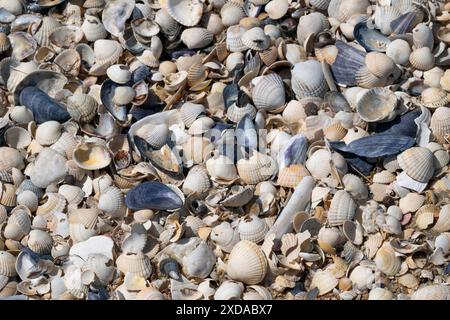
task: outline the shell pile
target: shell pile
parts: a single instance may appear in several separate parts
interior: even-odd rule
[[[432,0],[0,0],[0,299],[113,299],[181,300],[262,299],[377,299],[396,300],[419,299],[450,299],[450,154],[450,2]]]

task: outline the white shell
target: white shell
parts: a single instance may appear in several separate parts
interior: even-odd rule
[[[252,92],[252,98],[255,105],[258,109],[266,110],[268,111],[276,109],[284,105],[285,103],[285,95],[284,84],[281,77],[277,73],[272,73],[265,76],[258,77],[252,80],[252,82],[254,85]]]
[[[341,225],[347,220],[352,220],[355,213],[356,207],[355,203],[349,193],[343,190],[338,190],[334,196],[331,202],[330,208],[328,214],[328,221],[331,226]]]
[[[227,274],[234,280],[243,282],[247,284],[257,284],[261,282],[265,276],[267,271],[267,263],[266,258],[262,250],[253,242],[246,240],[242,240],[236,244],[230,254],[227,265]]]
[[[259,243],[263,241],[267,232],[269,228],[266,222],[262,219],[256,216],[250,216],[240,221],[238,228],[240,239],[244,240],[248,240],[257,243]]]
[[[292,84],[292,88],[296,95],[297,99],[300,99],[304,97],[323,97],[328,89],[328,86],[325,80],[321,65],[318,61],[312,60],[308,60],[308,61],[296,63],[292,71],[291,70],[292,76],[291,80]]]

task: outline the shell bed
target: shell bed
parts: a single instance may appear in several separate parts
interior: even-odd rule
[[[367,300],[450,299],[450,2],[437,0],[0,0],[0,299],[41,300],[167,300],[256,300]]]

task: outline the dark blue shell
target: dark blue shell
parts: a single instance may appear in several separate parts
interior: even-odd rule
[[[331,70],[334,77],[337,83],[344,85],[356,85],[356,75],[357,71],[361,69],[365,64],[365,59],[366,53],[356,49],[347,44],[342,41],[338,40],[335,44],[338,50],[338,53],[334,62],[331,66]]]
[[[417,126],[414,121],[421,113],[420,109],[416,111],[409,112],[397,118],[392,121],[384,123],[377,123],[375,131],[378,133],[389,134],[394,135],[407,136],[415,138],[417,131]]]
[[[151,76],[151,71],[148,66],[143,65],[139,67],[132,72],[132,76],[131,78],[134,83],[136,83],[142,80],[146,80],[147,78]]]
[[[355,25],[353,34],[357,42],[368,52],[374,51],[379,52],[385,52],[388,44],[392,41],[380,32],[375,29],[368,27],[366,22],[360,22]]]
[[[413,28],[416,21],[416,13],[412,11],[413,12],[407,12],[391,22],[390,25],[393,34],[404,34],[410,32]]]
[[[20,103],[24,106],[29,109],[33,112],[34,118],[37,124],[52,120],[60,122],[64,122],[70,119],[69,113],[59,104],[55,100],[49,96],[43,91],[38,88],[34,87],[25,87],[20,94]]]
[[[129,209],[136,210],[148,209],[159,210],[175,210],[181,208],[183,205],[183,200],[170,188],[161,182],[153,181],[145,182],[128,191],[125,198],[126,205]]]
[[[227,109],[237,101],[239,96],[239,88],[237,84],[228,84],[224,89],[222,94],[223,94],[224,103],[225,109]]]
[[[238,145],[243,146],[248,153],[251,150],[257,150],[258,146],[258,135],[253,121],[246,115],[239,121],[236,127],[236,133],[235,131],[236,138]]]
[[[100,94],[101,102],[112,116],[116,119],[121,122],[125,122],[127,119],[127,109],[125,105],[114,105],[113,100],[115,89],[121,85],[118,84],[109,79],[102,84]]]
[[[354,141],[347,145],[343,142],[329,142],[331,147],[337,150],[354,154],[363,157],[372,158],[383,157],[397,154],[411,147],[415,144],[415,139],[411,137],[405,136],[386,134],[376,134],[369,136],[363,137]]]
[[[284,166],[289,166],[293,164],[303,164],[306,159],[308,144],[307,138],[303,134],[299,134],[291,138],[286,144],[286,145],[281,152],[281,157],[282,157],[281,161]]]

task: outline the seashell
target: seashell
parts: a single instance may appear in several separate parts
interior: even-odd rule
[[[234,230],[228,222],[224,222],[212,228],[210,236],[211,240],[215,242],[219,246],[222,251],[226,252],[230,252],[240,240],[239,234],[238,230]]]
[[[433,227],[432,229],[437,232],[445,232],[450,230],[450,205],[443,205],[439,213],[438,219],[436,223]]]
[[[11,55],[16,61],[21,61],[29,57],[34,54],[37,48],[37,44],[33,37],[27,33],[19,31],[21,32],[15,32],[8,35],[9,42],[10,42],[12,50]]]
[[[319,291],[318,296],[323,295],[333,290],[338,284],[338,279],[335,278],[330,272],[324,271],[317,271],[314,275],[311,282],[310,287],[313,288],[317,288]]]
[[[438,107],[432,115],[431,120],[430,127],[432,131],[438,142],[443,143],[446,135],[450,134],[450,108],[446,107]]]
[[[88,258],[86,262],[83,266],[83,269],[89,270],[95,273],[95,274],[102,285],[107,285],[111,282],[114,275],[115,270],[114,266],[108,266],[111,261],[111,259],[103,254],[97,253],[91,253]]]
[[[412,36],[414,45],[416,49],[422,48],[423,47],[427,47],[431,49],[433,49],[434,43],[434,37],[432,32],[430,28],[424,23],[419,23],[412,31]]]
[[[9,40],[6,34],[6,33],[1,32],[0,35],[0,52],[2,53],[6,51],[10,48],[11,45]]]
[[[304,165],[300,164],[293,164],[291,165],[283,168],[279,171],[277,183],[281,186],[291,188],[295,188],[301,181],[304,177],[309,176],[311,175]]]
[[[87,41],[93,42],[97,40],[106,38],[108,33],[100,20],[100,19],[93,15],[85,14],[85,18],[82,25],[81,26],[81,30],[82,30],[85,37]]]
[[[287,13],[289,6],[289,2],[286,0],[272,0],[265,6],[265,10],[271,19],[276,20],[280,19]]]
[[[227,27],[232,26],[239,24],[240,20],[247,16],[246,15],[246,14],[243,7],[243,3],[241,1],[231,0],[232,1],[227,1],[222,7],[220,11],[220,16],[222,17],[222,21],[223,25]]]
[[[145,182],[128,191],[125,201],[127,207],[133,210],[149,209],[158,210],[174,210],[179,208],[184,204],[177,193],[167,186],[159,182]],[[147,197],[142,197],[142,194],[150,195]]]
[[[418,209],[415,216],[416,218],[416,223],[417,227],[421,230],[424,230],[428,228],[434,221],[434,217],[439,215],[439,209],[437,206],[433,205],[425,205]]]
[[[352,287],[357,289],[360,290],[365,290],[371,287],[372,283],[374,280],[374,276],[371,269],[368,268],[363,266],[357,265],[352,271],[349,278],[350,279],[352,283]]]
[[[166,8],[168,12],[172,17],[174,19],[179,23],[186,27],[190,27],[194,26],[198,24],[203,14],[203,5],[201,1],[195,0],[167,0]]]
[[[441,284],[434,284],[426,286],[420,288],[411,295],[411,300],[449,300],[450,298],[450,292],[448,286]]]
[[[137,295],[136,298],[140,300],[165,300],[165,299],[161,292],[160,293],[157,289],[149,287],[140,291]]]
[[[53,215],[55,213],[64,211],[66,205],[66,201],[64,197],[61,195],[57,193],[46,193],[45,197],[47,201],[43,204],[39,206],[38,207],[36,213],[36,214],[44,217],[50,219]]]
[[[366,10],[369,5],[369,2],[365,0],[364,1],[350,0],[331,0],[328,6],[328,15],[340,21],[340,22],[344,22],[348,19],[355,14],[365,14]]]
[[[100,65],[106,68],[113,64],[118,60],[122,53],[123,49],[119,42],[113,40],[109,40],[99,39],[94,42],[94,47],[95,62]]]
[[[198,135],[203,134],[212,128],[214,124],[214,120],[208,117],[200,117],[193,122],[188,131],[189,134],[194,135]]]
[[[16,195],[15,193],[16,189],[14,185],[10,184],[3,184],[2,188],[2,192],[0,202],[3,205],[9,207],[14,207],[16,204]]]
[[[346,191],[350,193],[353,198],[358,199],[367,199],[368,195],[368,189],[367,187],[362,180],[362,179],[357,176],[353,174],[346,174],[342,179],[342,181],[344,185]]]
[[[17,87],[26,77],[28,75],[37,70],[37,64],[32,61],[27,62],[21,62],[23,63],[14,62],[18,65],[13,65],[7,66],[9,73],[9,77],[5,81],[8,90],[12,92],[16,91]]]
[[[181,41],[190,49],[198,49],[203,48],[209,45],[213,40],[214,35],[204,28],[198,27],[186,29],[181,33]]]
[[[131,80],[131,73],[128,67],[128,66],[121,64],[117,64],[109,67],[106,72],[109,78],[115,82],[120,84],[124,84]]]
[[[395,39],[395,40],[388,44],[387,48],[386,49],[386,55],[392,59],[396,64],[405,65],[407,65],[409,61],[410,53],[411,55],[411,50],[410,46],[408,42],[402,39]]]
[[[417,69],[425,71],[429,70],[433,68],[435,64],[435,60],[430,48],[426,47],[421,47],[423,48],[416,49],[410,54],[409,61],[412,66]]]
[[[244,51],[248,49],[247,47],[242,41],[241,37],[245,31],[246,30],[242,28],[238,25],[233,25],[228,28],[226,34],[226,46],[228,51],[233,52],[240,52]]]
[[[18,124],[26,124],[32,121],[33,121],[33,115],[32,111],[23,106],[14,106],[10,112],[9,117],[12,121]]]
[[[251,241],[255,243],[259,243],[263,241],[267,232],[269,229],[269,227],[264,220],[259,218],[256,216],[250,216],[240,221],[238,228],[240,239],[247,240]]]
[[[291,81],[292,83],[292,89],[295,93],[298,100],[305,97],[323,97],[328,89],[328,85],[327,84],[323,73],[322,68],[319,62],[312,60],[308,60],[310,61],[300,62],[295,64],[293,70],[291,71],[292,75]]]
[[[325,137],[326,138],[331,141],[338,141],[344,138],[347,132],[347,131],[342,125],[339,121],[337,121],[328,126],[322,129]]]
[[[170,40],[172,40],[177,37],[177,36],[181,30],[181,25],[174,19],[172,17],[167,11],[165,8],[161,8],[163,9],[156,11],[155,21],[160,27],[165,36]]]
[[[401,265],[401,261],[400,257],[396,256],[394,251],[391,247],[387,246],[382,246],[378,251],[374,259],[376,265],[379,270],[389,276],[395,275],[400,271]]]
[[[331,202],[330,208],[328,214],[328,223],[332,226],[336,226],[341,225],[347,220],[352,220],[355,213],[356,207],[355,203],[349,193],[343,190],[338,190],[334,196]]]
[[[318,235],[318,241],[319,245],[324,251],[329,252],[333,252],[335,247],[341,242],[342,238],[342,233],[336,228],[330,228],[322,227],[319,232]]]
[[[29,132],[25,129],[20,127],[10,127],[5,131],[4,136],[5,141],[8,146],[17,149],[25,149],[31,142],[31,136]]]
[[[98,204],[98,208],[103,211],[108,215],[114,218],[119,218],[125,216],[126,207],[124,201],[124,196],[119,188],[114,186],[110,186],[105,191],[101,191]]]
[[[43,146],[47,146],[51,145],[57,141],[60,137],[61,135],[61,131],[62,127],[60,123],[56,121],[46,121],[37,127],[35,135],[35,137],[38,143]]]
[[[0,251],[0,275],[8,277],[12,277],[16,275],[17,275],[16,268],[15,269],[16,258],[10,253],[6,251]]]
[[[425,200],[424,196],[417,193],[408,193],[405,197],[401,198],[399,202],[399,206],[403,213],[412,212],[416,212],[423,204]]]
[[[331,153],[324,149],[319,149],[313,153],[305,163],[306,167],[311,174],[314,178],[319,179],[326,178],[331,172],[330,162],[331,158]]]
[[[397,158],[399,165],[406,174],[413,179],[417,181],[426,183],[432,178],[434,174],[433,155],[431,151],[425,148],[419,147],[415,147],[407,150],[398,155]]]
[[[246,240],[242,240],[236,244],[230,254],[227,265],[227,273],[233,280],[240,281],[246,284],[256,284],[261,282],[265,276],[267,271],[267,263],[265,255],[259,247],[253,242]]]
[[[201,194],[208,191],[211,186],[211,184],[206,168],[202,166],[194,166],[189,172],[184,181],[182,189],[184,194],[188,195],[194,193]]]
[[[80,93],[76,93],[67,99],[67,110],[70,115],[73,119],[78,120],[82,122],[90,122],[94,118],[97,113],[97,107],[98,105],[95,99],[91,96],[86,94]]]
[[[59,187],[58,192],[58,193],[64,197],[69,205],[76,205],[80,204],[83,199],[85,195],[84,191],[79,187],[77,186],[65,184]]]
[[[111,161],[111,157],[108,151],[105,146],[98,144],[89,142],[87,143],[81,143],[77,145],[73,152],[73,159],[78,166],[83,169],[88,170],[97,170],[108,166]]]
[[[428,88],[424,90],[423,91],[421,97],[421,101],[427,108],[431,108],[433,109],[446,106],[450,100],[449,96],[447,92],[441,89],[437,88]]]
[[[284,85],[282,79],[279,75],[273,73],[268,75],[255,78],[252,82],[254,85],[252,92],[252,98],[255,105],[258,109],[266,110],[270,111],[279,108],[285,104],[285,94]]]
[[[397,105],[397,98],[394,93],[384,88],[373,88],[363,94],[357,103],[356,109],[358,113],[363,120],[367,122],[375,122],[384,120],[387,121],[392,120],[396,116],[395,109]]]
[[[244,290],[244,287],[242,283],[229,280],[225,280],[217,289],[214,295],[214,300],[236,300],[241,298]]]
[[[16,168],[21,170],[25,167],[24,163],[24,159],[20,152],[15,149],[8,147],[0,147],[0,170],[9,170],[13,168]]]
[[[303,45],[305,40],[312,34],[318,34],[323,31],[329,28],[329,23],[325,15],[319,12],[314,12],[300,17],[297,28],[297,39],[300,44]]]
[[[81,64],[81,58],[78,52],[74,49],[66,49],[59,53],[54,60],[55,65],[56,65],[61,69],[64,74],[74,75],[74,76],[78,75],[80,66]]]
[[[99,232],[96,228],[98,220],[99,210],[95,209],[78,209],[69,213],[69,230],[71,239],[75,242],[83,242],[96,235]]]
[[[119,256],[116,261],[117,269],[125,274],[130,273],[136,276],[139,276],[145,279],[149,278],[153,271],[153,269],[149,258],[141,252],[135,253],[137,254],[131,253],[124,253]]]
[[[247,116],[248,118],[253,119],[255,118],[257,111],[255,107],[249,103],[245,104],[244,106],[240,107],[235,103],[234,102],[227,110],[227,118],[231,121],[235,123],[237,123]]]
[[[353,34],[355,39],[365,50],[369,52],[373,51],[380,52],[385,52],[388,46],[391,41],[380,32],[368,26],[367,21],[362,21],[355,24],[353,28]]]
[[[48,254],[51,252],[53,241],[51,237],[47,232],[39,230],[32,230],[29,234],[28,243],[28,247],[35,252],[39,254]]]
[[[203,16],[202,20],[204,25],[208,31],[209,31],[215,35],[220,35],[224,29],[224,24],[223,26],[222,20],[219,14],[213,13]]]
[[[250,184],[256,184],[263,181],[267,180],[275,174],[277,170],[277,166],[275,161],[271,156],[265,155],[261,153],[256,152],[248,159],[240,159],[236,165],[239,176],[245,183]]]
[[[38,207],[39,203],[39,200],[36,194],[30,190],[26,190],[18,194],[16,200],[18,205],[22,205],[26,207],[32,212],[36,211]]]
[[[31,224],[30,213],[29,209],[23,206],[17,206],[12,210],[6,226],[3,233],[5,239],[8,239],[20,241],[24,236],[28,234],[31,228]]]
[[[392,292],[384,288],[377,287],[370,290],[368,298],[368,300],[391,300],[393,299],[393,295]]]
[[[122,35],[125,29],[125,24],[128,19],[131,15],[135,6],[135,1],[113,0],[115,1],[109,1],[104,8],[102,14],[102,21],[105,28],[108,32],[116,37],[118,37]]]
[[[211,248],[204,242],[202,242],[190,253],[183,257],[182,261],[183,267],[183,271],[188,278],[194,277],[199,278],[206,278],[210,274],[214,267],[216,262],[216,258]]]
[[[263,51],[267,49],[268,49],[270,42],[263,29],[259,27],[255,27],[253,28],[248,30],[243,33],[241,37],[242,43],[248,48],[252,50],[259,51]]]
[[[380,172],[375,174],[373,177],[373,182],[376,183],[385,184],[389,184],[396,180],[396,176],[390,172],[386,170],[384,170]]]

